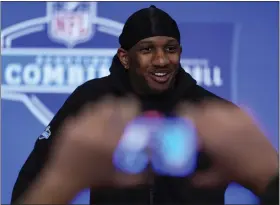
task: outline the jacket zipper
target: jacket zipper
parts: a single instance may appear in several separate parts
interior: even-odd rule
[[[149,205],[153,205],[154,195],[153,191],[153,187],[150,187],[149,192],[149,194],[150,198],[149,196],[150,201]]]

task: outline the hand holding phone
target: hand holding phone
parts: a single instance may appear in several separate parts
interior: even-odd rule
[[[127,126],[120,144],[115,153],[114,158],[114,162],[115,166],[124,172],[127,172],[131,174],[136,174],[145,170],[149,163],[150,163],[155,172],[161,175],[175,176],[179,177],[188,175],[192,173],[196,167],[197,147],[197,143],[195,129],[191,122],[185,120],[180,118],[152,118],[142,117],[135,120]]]

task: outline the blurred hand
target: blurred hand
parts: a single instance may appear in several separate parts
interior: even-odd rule
[[[241,109],[230,104],[218,102],[206,102],[201,105],[190,108],[186,106],[181,107],[183,117],[190,118],[194,123],[199,134],[200,149],[208,155],[213,163],[211,168],[206,171],[196,172],[192,180],[193,184],[198,187],[213,187],[224,186],[231,182],[236,182],[246,187],[259,194],[264,190],[269,181],[278,171],[278,154],[261,131],[254,122],[252,118]],[[187,114],[185,110],[191,110]]]
[[[137,102],[130,99],[122,100],[111,98],[107,98],[95,104],[89,104],[82,110],[78,116],[67,120],[61,131],[61,135],[55,143],[48,166],[48,171],[51,170],[56,176],[66,180],[70,180],[80,189],[91,187],[112,186],[126,186],[138,184],[143,182],[143,175],[128,175],[117,171],[112,163],[113,154],[119,142],[127,123],[135,118],[139,111]]]
[[[50,153],[49,159],[42,171],[26,192],[18,202],[18,204],[68,204],[81,191],[86,188],[104,187],[108,186],[112,187],[127,186],[131,186],[145,183],[147,179],[146,172],[138,175],[131,175],[120,172],[113,166],[113,156],[115,149],[118,145],[126,125],[138,115],[139,109],[138,103],[131,99],[125,99],[121,100],[109,97],[94,104],[89,104],[75,117],[70,118],[66,120],[60,131],[60,136],[55,140]]]

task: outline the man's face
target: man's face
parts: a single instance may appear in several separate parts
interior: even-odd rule
[[[161,36],[157,36],[144,39],[139,42],[133,47],[129,51],[127,54],[128,64],[127,68],[129,69],[130,76],[132,84],[138,83],[133,87],[138,87],[144,92],[156,93],[160,93],[166,90],[172,86],[179,66],[181,51],[181,47],[177,40],[171,37]]]

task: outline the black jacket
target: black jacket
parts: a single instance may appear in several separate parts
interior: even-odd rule
[[[277,173],[276,176],[273,177],[270,182],[266,188],[265,192],[260,196],[260,199],[261,205],[274,205],[279,204],[279,173]]]
[[[54,138],[59,137],[57,131],[66,117],[77,113],[85,103],[92,102],[107,94],[111,94],[117,96],[123,96],[129,93],[133,92],[129,83],[127,73],[115,55],[110,69],[111,75],[98,79],[94,79],[87,82],[78,87],[70,96],[49,124],[51,132],[50,138],[36,141],[34,148],[27,160],[21,169],[13,190],[12,197],[12,203],[27,189],[29,185],[35,178],[44,165],[48,157],[49,150]],[[226,188],[206,190],[202,189],[197,189],[191,186],[187,179],[163,177],[156,177],[154,187],[141,186],[130,189],[121,189],[91,190],[91,204],[118,204],[122,203],[133,204],[150,204],[152,198],[154,204],[165,204],[169,203],[186,204],[224,204],[224,195]],[[195,80],[181,68],[178,74],[175,89],[164,96],[150,97],[138,97],[142,104],[143,111],[150,110],[157,110],[171,116],[175,106],[181,101],[198,102],[207,98],[222,99],[197,85]],[[200,152],[197,169],[206,169],[210,162],[204,154]]]

